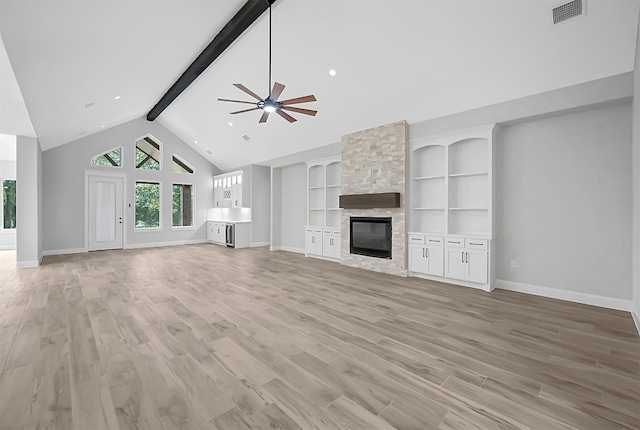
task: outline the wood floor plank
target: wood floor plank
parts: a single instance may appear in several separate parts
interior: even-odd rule
[[[491,293],[442,283],[370,272],[292,253],[255,248],[235,249],[204,244],[175,247],[117,250],[45,257],[40,268],[15,270],[15,258],[0,250],[0,428],[61,428],[79,430],[99,428],[202,429],[438,429],[599,430],[640,428],[640,339],[629,313],[500,290]]]

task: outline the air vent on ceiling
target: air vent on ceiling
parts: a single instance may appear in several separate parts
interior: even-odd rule
[[[213,153],[209,150],[206,151],[209,155],[213,155]]]
[[[242,135],[242,138],[246,141],[250,140],[250,137],[249,136],[245,134],[246,135]]]
[[[574,0],[567,3],[558,6],[552,9],[552,16],[554,25],[582,15],[585,13],[585,0]]]

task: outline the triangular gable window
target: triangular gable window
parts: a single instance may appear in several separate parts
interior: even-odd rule
[[[172,171],[178,173],[182,173],[193,174],[194,170],[194,168],[185,161],[175,154],[173,154],[172,159]]]
[[[153,170],[160,171],[161,149],[160,143],[150,136],[146,136],[136,141],[136,169]]]
[[[94,156],[91,160],[92,165],[100,166],[117,167],[122,167],[122,147],[118,147],[110,150],[105,153]]]

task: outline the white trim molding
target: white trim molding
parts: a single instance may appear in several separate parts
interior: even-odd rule
[[[35,260],[31,261],[25,261],[17,262],[15,266],[19,269],[30,268],[35,268],[40,266],[41,262],[41,261]]]
[[[496,288],[524,293],[578,303],[631,312],[632,314],[633,304],[632,300],[628,300],[603,296],[595,295],[579,292],[534,285],[504,280],[496,279],[495,284]]]
[[[259,247],[270,246],[270,242],[268,241],[264,242],[252,242],[250,245],[250,247]]]
[[[302,254],[305,254],[305,249],[303,248],[299,248],[284,246],[271,246],[269,251],[284,251]]]
[[[631,312],[632,317],[634,321],[635,325],[639,335],[640,335],[640,309],[637,308],[637,306],[634,306],[634,308]]]
[[[210,242],[206,239],[191,239],[189,240],[163,242],[147,243],[129,244],[125,245],[125,249],[150,248],[155,247],[174,246],[196,244],[206,243]]]
[[[83,253],[89,251],[85,248],[72,248],[68,249],[59,249],[47,250],[43,250],[43,256],[59,255],[74,254]]]

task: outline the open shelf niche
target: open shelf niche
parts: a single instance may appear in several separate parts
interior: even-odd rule
[[[492,157],[495,125],[491,125],[419,139],[411,142],[411,154],[410,231],[432,234],[470,236],[492,238],[493,213],[492,209],[493,189],[493,168]]]

